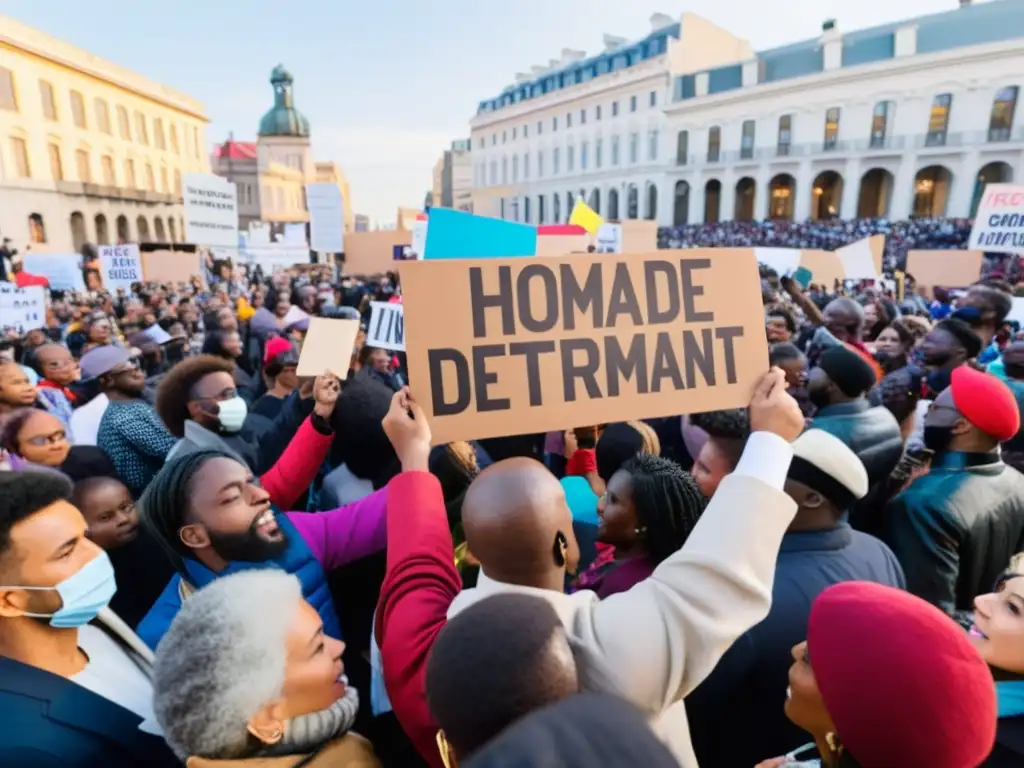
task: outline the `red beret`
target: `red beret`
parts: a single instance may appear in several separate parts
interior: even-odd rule
[[[1020,412],[1016,399],[1008,386],[996,377],[963,365],[953,370],[951,380],[952,395],[955,406],[965,419],[983,432],[1001,442],[1009,440],[1016,435],[1020,428]]]
[[[820,693],[843,746],[863,766],[912,766],[924,768],[962,768],[979,765],[989,754],[995,742],[997,715],[995,685],[990,671],[964,631],[939,609],[904,591],[868,582],[844,582],[824,590],[812,604],[808,627],[808,656]]]

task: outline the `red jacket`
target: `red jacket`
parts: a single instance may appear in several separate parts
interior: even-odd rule
[[[293,509],[315,478],[333,441],[333,435],[322,435],[312,424],[307,416],[275,464],[260,477],[260,482],[269,495],[273,504],[282,509]]]
[[[454,564],[454,551],[440,484],[435,476],[426,472],[403,472],[389,482],[387,501],[387,565],[376,614],[375,636],[380,648],[384,679],[394,714],[422,757],[434,768],[444,768],[435,742],[438,726],[429,713],[425,690],[427,658],[437,635],[445,624],[447,612],[454,598],[461,590],[461,580]]]

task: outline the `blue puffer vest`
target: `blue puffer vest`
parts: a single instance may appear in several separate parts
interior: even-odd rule
[[[285,571],[299,578],[303,597],[320,614],[325,634],[333,638],[342,639],[341,629],[333,604],[324,570],[286,514],[276,513],[276,519],[288,541],[286,549],[278,558],[260,563],[232,562],[218,575],[194,560],[185,560],[187,582],[183,582],[180,575],[175,575],[136,629],[137,633],[153,650],[169,628],[184,599],[196,589],[200,589],[219,577],[254,569],[274,567]]]

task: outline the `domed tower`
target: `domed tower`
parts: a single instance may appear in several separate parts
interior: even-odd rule
[[[270,81],[274,92],[274,105],[261,119],[258,132],[258,158],[261,171],[266,171],[271,163],[297,171],[306,181],[316,175],[310,152],[310,123],[294,106],[293,77],[280,63],[271,73]]]

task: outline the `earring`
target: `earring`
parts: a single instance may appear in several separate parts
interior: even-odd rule
[[[451,751],[443,730],[438,730],[435,737],[437,746],[444,768],[457,768],[452,755]]]

